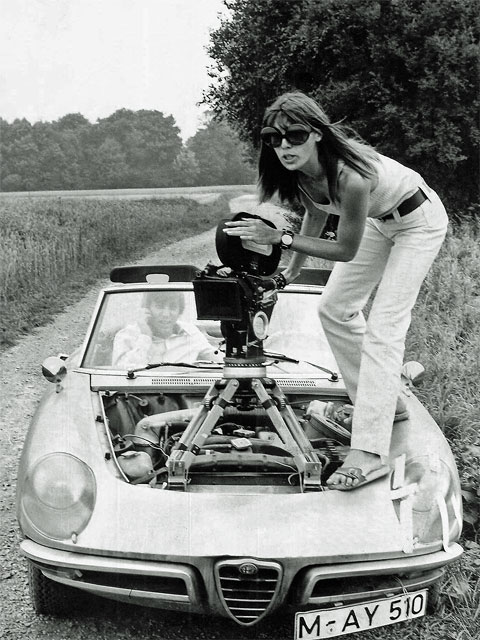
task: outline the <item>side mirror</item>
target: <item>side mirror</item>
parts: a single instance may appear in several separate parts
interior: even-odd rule
[[[403,365],[402,370],[402,376],[407,382],[408,386],[419,386],[423,380],[425,375],[425,369],[422,364],[416,361],[409,361]]]
[[[53,383],[57,384],[57,393],[62,389],[61,384],[67,373],[67,370],[63,360],[56,356],[52,356],[45,359],[42,364],[42,373],[46,380]]]

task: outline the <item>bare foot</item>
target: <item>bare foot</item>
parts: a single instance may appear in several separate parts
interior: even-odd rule
[[[335,472],[327,479],[327,485],[334,488],[354,487],[362,481],[362,476],[365,477],[371,472],[383,467],[380,456],[363,450],[351,449],[341,467],[342,473]],[[358,470],[362,473],[354,473],[350,476],[345,476],[343,472],[347,472],[352,468]]]

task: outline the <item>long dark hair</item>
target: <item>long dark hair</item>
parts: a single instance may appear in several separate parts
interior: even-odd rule
[[[376,175],[374,164],[377,154],[375,150],[360,139],[354,130],[339,123],[331,123],[327,115],[317,102],[302,92],[293,92],[284,94],[275,100],[265,111],[262,126],[273,126],[276,118],[281,115],[290,123],[302,123],[323,134],[322,139],[317,145],[319,159],[325,169],[331,202],[337,200],[337,183],[338,161],[342,160],[365,178]],[[285,169],[277,157],[275,150],[262,142],[259,160],[259,186],[261,203],[269,200],[278,192],[279,198],[292,204],[298,202],[299,192],[296,172]]]

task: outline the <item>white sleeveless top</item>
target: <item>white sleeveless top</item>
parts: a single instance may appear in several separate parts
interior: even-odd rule
[[[395,210],[406,199],[415,193],[424,182],[420,174],[392,159],[377,153],[378,159],[375,165],[378,178],[377,185],[370,194],[368,216],[374,218],[382,217]],[[341,210],[337,203],[316,203],[305,190],[298,184],[302,197],[306,197],[316,208],[330,214],[341,215]],[[343,168],[344,163],[339,161],[339,174]]]

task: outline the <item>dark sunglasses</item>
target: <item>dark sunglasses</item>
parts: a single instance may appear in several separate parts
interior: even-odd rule
[[[267,145],[274,148],[280,147],[284,138],[286,139],[288,143],[294,146],[304,145],[313,129],[301,124],[294,124],[287,127],[284,133],[273,127],[266,127],[261,130],[260,135],[263,142]]]

